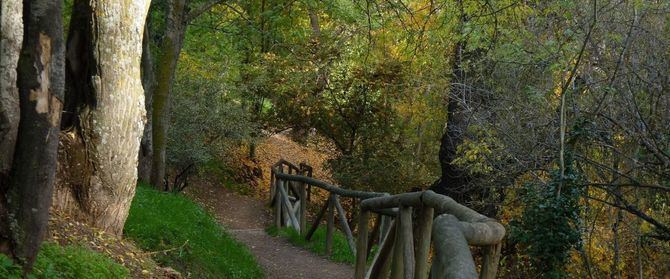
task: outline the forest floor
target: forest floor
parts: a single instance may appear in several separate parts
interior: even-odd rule
[[[285,238],[269,236],[264,229],[270,226],[271,220],[270,213],[262,201],[256,198],[238,194],[216,183],[205,181],[199,181],[185,190],[185,194],[209,210],[224,227],[229,232],[239,241],[246,244],[264,270],[267,278],[353,278],[353,267],[346,264],[332,262],[325,258],[312,253],[302,248],[294,246]]]

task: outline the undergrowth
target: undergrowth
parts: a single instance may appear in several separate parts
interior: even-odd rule
[[[44,243],[41,248],[31,274],[25,278],[45,279],[117,279],[130,278],[130,274],[127,269],[104,255],[93,251],[81,246],[62,246],[52,243]],[[4,255],[0,253],[0,278],[15,279],[24,278],[21,274],[21,268]]]
[[[212,216],[199,206],[181,195],[156,191],[145,185],[140,185],[137,189],[137,193],[132,204],[124,232],[126,236],[132,239],[144,250],[153,251],[155,260],[163,265],[171,266],[181,272],[185,277],[196,278],[263,278],[262,270],[248,250],[244,245],[237,242],[219,226]]]

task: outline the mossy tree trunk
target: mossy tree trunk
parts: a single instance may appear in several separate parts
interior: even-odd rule
[[[164,36],[160,44],[159,52],[156,63],[157,67],[156,78],[156,82],[153,93],[152,136],[153,145],[151,179],[151,184],[157,187],[162,187],[165,176],[166,168],[166,152],[168,125],[170,110],[169,104],[170,102],[169,97],[171,92],[178,59],[181,49],[185,33],[186,25],[186,0],[172,0],[167,3],[166,24],[166,28]]]
[[[151,176],[150,183],[156,187],[162,187],[166,172],[166,157],[167,137],[169,125],[170,113],[170,97],[173,85],[178,60],[183,44],[184,38],[188,23],[202,14],[208,11],[215,5],[223,1],[221,0],[212,0],[194,9],[189,8],[189,0],[169,0],[166,4],[166,21],[163,39],[159,44],[159,51],[155,65],[157,65],[156,72],[156,78],[152,96],[152,129],[151,133],[152,139],[152,158]]]
[[[149,182],[150,180],[152,167],[153,154],[152,133],[152,108],[153,104],[152,97],[153,88],[155,81],[154,65],[151,53],[150,38],[148,24],[148,18],[145,26],[142,50],[141,70],[142,82],[144,88],[145,102],[145,106],[147,118],[141,142],[138,163],[138,180],[145,182]]]
[[[60,1],[36,0],[23,2],[23,40],[17,68],[18,108],[20,116],[8,185],[3,185],[3,192],[6,199],[2,200],[7,210],[2,223],[5,233],[9,227],[10,239],[8,251],[3,249],[23,266],[26,271],[30,270],[46,232],[47,228],[57,161],[58,134],[60,125],[60,116],[63,105],[64,63],[64,48]],[[4,22],[16,14],[5,14],[5,5],[11,5],[3,0],[3,38],[5,33]],[[3,83],[3,88],[12,87]],[[11,34],[16,34],[11,30],[7,30]]]
[[[441,139],[441,143],[439,151],[439,160],[442,170],[442,174],[440,178],[431,188],[434,192],[449,196],[462,203],[469,201],[467,187],[470,177],[466,171],[461,169],[453,163],[457,156],[457,147],[464,142],[465,131],[467,127],[465,111],[461,102],[465,98],[466,90],[463,85],[466,84],[466,73],[463,65],[467,58],[466,45],[465,39],[460,39],[454,46],[451,55],[451,63],[452,77],[448,100],[447,111],[448,118],[446,125],[446,129]],[[458,1],[461,8],[461,25],[468,21],[462,8],[462,2]]]
[[[135,189],[137,174],[138,151],[145,121],[144,93],[140,76],[140,59],[142,55],[142,41],[145,21],[150,0],[121,1],[115,0],[76,0],[68,37],[67,74],[67,97],[75,99],[76,119],[61,135],[60,161],[54,207],[115,235],[121,235]]]

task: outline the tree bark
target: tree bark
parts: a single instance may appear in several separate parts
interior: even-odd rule
[[[68,36],[68,90],[75,90],[67,95],[84,97],[78,100],[78,119],[74,129],[61,134],[62,145],[54,207],[115,235],[121,235],[135,189],[137,174],[138,151],[145,121],[144,94],[140,76],[140,58],[142,54],[142,40],[145,21],[150,0],[139,0],[122,2],[111,0],[76,0],[73,13],[70,32]]]
[[[0,53],[0,189],[3,188],[3,182],[8,176],[11,169],[16,141],[20,116],[19,111],[19,95],[16,82],[17,78],[17,74],[16,69],[23,39],[22,6],[22,1],[2,1],[0,13],[1,24]]]
[[[441,166],[442,172],[441,178],[431,186],[431,190],[444,195],[450,196],[460,203],[467,202],[467,188],[470,179],[469,174],[452,163],[457,156],[457,147],[463,143],[466,128],[465,117],[462,106],[459,101],[463,99],[465,92],[461,85],[465,83],[465,72],[462,66],[464,60],[465,44],[459,41],[455,46],[453,51],[452,58],[453,79],[448,100],[448,104],[447,111],[448,117],[445,131],[441,139],[441,143],[439,151],[439,161]]]
[[[24,34],[23,44],[17,67],[20,114],[16,146],[7,191],[8,223],[12,236],[12,254],[28,272],[31,268],[46,232],[52,196],[57,160],[58,134],[60,126],[60,118],[63,105],[64,69],[64,47],[60,1],[36,0],[23,2]]]
[[[147,117],[147,121],[145,125],[140,147],[138,167],[138,180],[145,182],[149,182],[151,176],[153,155],[152,126],[152,112],[153,100],[152,95],[155,78],[153,59],[151,53],[149,30],[148,23],[145,26],[142,48],[141,73],[142,79],[142,84],[144,89],[145,101],[145,108]]]
[[[445,131],[441,139],[439,154],[439,160],[442,171],[441,178],[429,188],[438,193],[449,196],[460,203],[468,204],[479,197],[486,197],[489,192],[479,193],[471,187],[470,183],[473,178],[471,174],[453,163],[458,156],[457,149],[464,141],[469,124],[469,117],[466,108],[465,100],[475,100],[479,97],[469,88],[476,86],[468,84],[466,64],[468,60],[472,60],[477,54],[477,50],[467,50],[467,37],[458,39],[451,54],[452,79],[448,98],[447,113],[448,117]],[[469,19],[464,7],[464,1],[458,0],[457,4],[459,9],[459,25],[458,30],[462,33]],[[492,210],[487,210],[486,215],[496,215]]]
[[[23,40],[23,27],[22,16],[23,6],[21,1],[0,1],[0,31],[1,35],[0,40],[0,253],[11,254],[11,233],[9,229],[6,199],[7,184],[12,165],[20,117],[19,102],[19,93],[17,85],[17,74],[16,70]]]
[[[156,65],[158,65],[156,76],[156,85],[153,89],[153,93],[152,134],[153,146],[151,178],[151,184],[157,187],[161,187],[165,178],[166,166],[166,155],[167,135],[169,123],[170,107],[170,95],[176,70],[177,61],[180,54],[183,41],[186,29],[186,0],[172,0],[167,3],[166,24],[166,28],[164,37],[161,43],[160,52],[157,58]]]
[[[211,0],[194,9],[189,12],[188,4],[190,0],[169,0],[166,4],[167,9],[166,14],[166,27],[164,36],[160,44],[160,50],[156,62],[157,67],[155,84],[152,91],[152,106],[153,110],[152,115],[152,153],[151,184],[161,189],[166,173],[166,157],[167,137],[170,115],[170,98],[178,60],[180,54],[188,23],[202,14],[208,11],[215,5],[223,1],[221,0]]]

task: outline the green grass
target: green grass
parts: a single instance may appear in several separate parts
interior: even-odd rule
[[[27,278],[46,279],[107,279],[130,278],[129,270],[104,255],[80,246],[62,246],[52,243],[44,243],[42,246],[32,272]],[[0,254],[0,278],[17,279],[21,278],[21,268],[13,264],[11,260],[4,255]]]
[[[262,270],[246,247],[236,241],[219,226],[212,216],[199,206],[181,195],[156,191],[146,186],[139,186],[130,210],[124,233],[129,238],[133,239],[142,249],[150,251],[167,251],[156,253],[154,257],[158,263],[172,267],[181,272],[185,277],[196,278],[263,278]]]
[[[276,227],[271,227],[266,230],[268,234],[275,236],[279,236],[287,238],[292,244],[301,247],[303,247],[319,255],[325,255],[326,249],[325,245],[326,233],[326,226],[319,226],[312,237],[311,241],[307,241],[304,236],[292,228],[282,228],[278,230]],[[331,260],[337,262],[342,262],[352,264],[355,262],[355,257],[350,249],[345,235],[341,232],[337,230],[334,230],[333,235],[333,242],[332,253],[329,258]]]

